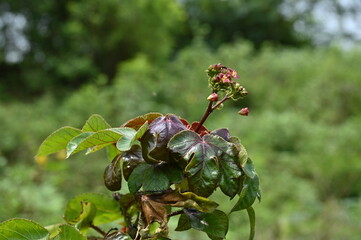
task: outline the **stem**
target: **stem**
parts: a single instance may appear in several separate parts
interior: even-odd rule
[[[107,233],[106,233],[100,229],[100,228],[96,226],[91,223],[90,226],[92,228],[103,236],[103,237],[107,235]]]
[[[179,210],[179,211],[172,212],[167,215],[168,217],[169,218],[173,216],[175,216],[183,213],[184,211],[183,210]]]
[[[202,118],[199,123],[199,124],[195,130],[196,133],[200,133],[199,132],[204,123],[211,113],[225,101],[229,99],[230,97],[227,93],[222,100],[218,101],[214,106],[212,106],[213,102],[210,102]]]

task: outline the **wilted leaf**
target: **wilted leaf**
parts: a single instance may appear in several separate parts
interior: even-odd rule
[[[93,204],[96,208],[96,215],[93,221],[94,225],[98,225],[106,223],[122,218],[122,214],[119,210],[119,203],[114,199],[104,195],[100,194],[89,193],[85,193],[77,196],[69,201],[66,207],[64,215],[64,219],[69,223],[74,224],[76,223],[79,216],[82,212],[82,206],[81,202],[88,202]]]
[[[256,175],[252,178],[246,176],[243,182],[243,186],[239,199],[235,205],[232,209],[231,212],[243,210],[248,208],[251,207],[255,200],[259,192],[259,179],[257,175]]]
[[[45,156],[66,148],[69,141],[83,132],[79,129],[78,129],[71,127],[64,127],[59,129],[54,132],[44,140],[40,147],[36,156],[38,157],[43,156]]]
[[[158,202],[168,204],[173,207],[192,208],[199,210],[197,211],[206,212],[213,212],[216,208],[218,205],[217,203],[212,201],[208,199],[197,195],[191,192],[187,192],[181,193],[175,190],[171,192],[162,194],[158,196],[159,195],[152,196],[152,199]]]
[[[107,123],[103,117],[97,114],[92,114],[86,122],[82,129],[83,132],[98,132],[96,131],[107,129],[112,127]]]

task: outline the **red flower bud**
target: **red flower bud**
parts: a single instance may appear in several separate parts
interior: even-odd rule
[[[212,93],[212,94],[208,96],[207,100],[213,102],[219,101],[218,100],[218,94],[216,93]]]
[[[248,107],[244,108],[243,108],[237,113],[240,115],[244,116],[248,116],[249,112]]]

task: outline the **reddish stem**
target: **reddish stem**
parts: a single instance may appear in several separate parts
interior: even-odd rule
[[[222,100],[218,101],[213,107],[213,102],[210,102],[205,112],[196,129],[195,130],[196,133],[200,133],[199,132],[204,123],[211,113],[225,101],[229,99],[230,97],[227,93]]]

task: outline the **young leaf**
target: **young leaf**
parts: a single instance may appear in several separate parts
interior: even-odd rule
[[[80,233],[77,229],[72,226],[65,224],[61,225],[60,225],[58,230],[59,232],[53,240],[87,240],[87,238]]]
[[[104,183],[107,188],[111,191],[117,191],[121,189],[122,178],[121,165],[121,155],[119,155],[114,158],[114,159],[105,169],[103,179],[104,177]]]
[[[44,240],[48,239],[49,233],[46,229],[37,223],[34,222],[29,220],[17,218],[15,218],[0,223],[0,239],[7,240],[13,239],[36,240]]]
[[[128,181],[130,175],[136,166],[137,166],[142,163],[144,163],[144,160],[142,154],[142,150],[140,146],[138,145],[133,145],[131,149],[130,150],[125,152],[122,154],[123,168],[123,174],[126,181]]]
[[[210,132],[210,134],[212,134],[222,137],[224,140],[229,141],[231,136],[230,137],[230,133],[228,129],[226,128],[220,128],[222,129],[217,129]]]
[[[69,141],[73,139],[75,137],[82,133],[81,129],[77,129],[72,127],[62,127],[54,132],[45,139],[41,145],[36,156],[36,157],[45,156],[66,148]]]
[[[149,126],[149,134],[154,136],[154,138],[146,137],[146,146],[150,147],[145,149],[147,153],[142,155],[146,158],[149,154],[150,158],[152,158],[161,161],[168,161],[168,157],[169,151],[168,153],[167,145],[170,139],[177,133],[181,131],[186,129],[186,126],[182,123],[180,119],[174,115],[168,114],[169,115],[159,117],[152,122]],[[150,141],[155,141],[152,143],[148,142]]]
[[[231,213],[237,211],[243,210],[248,208],[251,207],[259,193],[259,179],[257,175],[255,175],[253,179],[247,176],[245,176],[245,180],[243,182],[243,186],[239,199],[233,208],[232,207]]]
[[[64,215],[64,219],[71,224],[75,224],[79,221],[77,220],[82,212],[82,206],[81,202],[88,202],[94,204],[97,210],[93,221],[94,225],[98,225],[106,223],[122,218],[122,216],[119,210],[119,203],[115,200],[107,196],[101,194],[89,193],[85,193],[77,196],[70,200],[67,204]]]
[[[188,229],[189,225],[193,228],[205,232],[212,239],[222,239],[226,236],[228,229],[228,219],[227,215],[223,212],[219,210],[215,210],[214,212],[208,213],[203,213],[198,211],[194,209],[184,209],[184,214],[182,214],[180,218],[177,226],[176,231],[182,231]],[[188,217],[188,222],[186,221]]]
[[[92,114],[86,122],[82,129],[83,132],[98,132],[96,131],[107,129],[112,127],[107,123],[103,117],[97,114]]]
[[[142,116],[139,116],[135,118],[128,121],[122,125],[122,127],[126,127],[135,129],[136,130],[137,130],[146,122],[150,123],[149,124],[157,118],[163,115],[159,113],[149,113]]]
[[[170,164],[141,164],[136,167],[131,174],[128,181],[128,185],[130,193],[134,194],[136,192],[143,186],[143,191],[149,192],[162,191],[168,189],[171,184],[181,182],[182,180],[182,171],[175,166]]]

